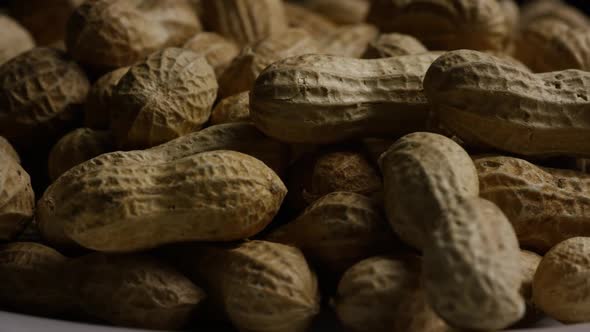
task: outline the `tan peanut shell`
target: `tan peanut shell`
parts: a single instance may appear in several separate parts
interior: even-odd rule
[[[106,74],[99,78],[92,86],[89,92],[84,106],[85,108],[85,119],[84,123],[86,127],[97,129],[106,129],[110,128],[111,106],[113,91],[123,76],[129,71],[129,67],[122,67]]]
[[[319,296],[315,274],[310,269],[303,255],[299,249],[281,244],[263,241],[249,241],[226,248],[182,248],[178,254],[189,263],[190,274],[194,279],[203,280],[210,295],[216,303],[220,304],[234,326],[240,331],[263,332],[306,332],[312,320],[319,311]]]
[[[302,29],[287,29],[284,33],[263,39],[258,42],[244,48],[240,53],[232,62],[219,79],[220,95],[225,98],[242,92],[251,90],[256,79],[263,70],[271,64],[285,58],[306,54],[318,53],[319,47],[309,33]]]
[[[521,13],[521,26],[526,26],[532,22],[546,20],[555,20],[566,24],[572,28],[576,29],[580,28],[584,29],[590,27],[590,22],[585,14],[578,9],[560,0],[537,0],[535,1],[529,1],[522,6]]]
[[[441,332],[450,330],[447,325],[433,311],[427,301],[421,285],[420,269],[420,258],[413,256],[396,257],[378,256],[361,261],[346,271],[339,283],[337,295],[334,302],[335,311],[343,325],[351,331],[370,331],[379,332],[394,331],[417,332]]]
[[[31,184],[31,180],[29,175],[11,155],[0,152],[0,240],[12,240],[25,228],[26,224],[30,222],[33,216],[33,212],[35,205],[34,193]]]
[[[305,0],[304,3],[306,7],[328,18],[338,24],[356,24],[364,22],[368,13],[370,5],[370,0]]]
[[[68,290],[75,294],[79,308],[91,316],[105,320],[116,325],[142,328],[167,330],[183,328],[192,317],[197,306],[205,298],[205,293],[184,276],[156,259],[147,256],[135,255],[107,255],[100,253],[94,253],[69,261],[66,268],[69,277]]]
[[[522,325],[526,326],[538,321],[543,318],[543,315],[539,308],[534,304],[533,297],[533,282],[535,273],[543,257],[531,251],[521,250],[520,257],[520,262],[523,272],[523,278],[520,291],[526,302],[526,312],[525,316],[518,325]]]
[[[68,313],[75,305],[75,296],[65,291],[60,272],[67,260],[63,255],[51,248],[38,243],[26,242],[13,242],[0,246],[0,303],[1,307],[28,313],[47,315]]]
[[[211,125],[238,122],[250,122],[249,95],[249,90],[241,93],[222,99],[214,108],[211,114],[210,121]]]
[[[501,7],[497,0],[374,0],[368,18],[368,22],[376,25],[381,32],[396,32],[411,35],[418,39],[431,50],[475,49],[480,50],[492,49],[501,50],[505,48],[510,31]]]
[[[379,32],[375,26],[364,23],[357,24],[343,26],[334,31],[331,35],[325,37],[322,41],[322,53],[331,55],[354,58],[361,58],[365,52],[370,42],[376,38]]]
[[[58,141],[51,150],[49,156],[48,165],[49,175],[51,180],[55,180],[62,174],[73,167],[81,163],[91,159],[101,154],[113,151],[112,139],[111,134],[107,131],[99,131],[87,128],[79,128],[67,134]]]
[[[590,298],[586,289],[587,281],[590,275],[590,237],[575,237],[566,240],[553,247],[543,258],[536,271],[533,282],[533,299],[535,304],[549,316],[564,323],[577,323],[590,321]]]
[[[431,233],[438,227],[447,210],[458,204],[461,200],[472,197],[477,197],[479,193],[478,175],[472,160],[464,149],[452,140],[439,134],[419,132],[407,135],[395,142],[381,157],[379,162],[384,179],[384,190],[385,208],[390,224],[403,241],[416,248],[422,249],[428,245]]]
[[[386,34],[381,34],[371,42],[369,44],[362,57],[366,59],[373,59],[416,54],[427,52],[426,47],[418,40],[412,36],[396,33],[388,33]]]
[[[499,156],[476,158],[475,163],[479,173],[481,196],[496,203],[503,211],[511,222],[522,246],[530,248],[543,253],[560,242],[572,237],[581,236],[590,236],[590,214],[587,207],[590,201],[590,175],[581,172],[544,168],[539,167],[524,160],[516,158]]]
[[[218,87],[214,71],[203,56],[189,50],[178,48],[168,48],[152,54],[139,64],[132,66],[115,87],[110,105],[111,109],[111,127],[118,147],[124,149],[134,149],[149,148],[198,130],[208,121],[217,93]]]
[[[16,57],[0,66],[0,90],[4,92],[0,94],[0,134],[6,138],[19,149],[26,149],[35,146],[44,146],[53,142],[75,126],[81,118],[80,105],[84,102],[89,89],[89,83],[87,77],[79,66],[68,58],[63,52],[47,48],[35,48]]]
[[[0,154],[6,155],[10,157],[15,161],[20,164],[20,157],[18,153],[14,148],[10,142],[4,138],[5,137],[0,136]]]
[[[301,215],[291,222],[278,228],[266,237],[266,240],[294,246],[302,250],[308,259],[323,268],[336,273],[341,273],[354,264],[363,259],[389,251],[393,247],[395,241],[380,208],[365,196],[349,192],[335,192],[326,195],[317,200],[306,209]]]
[[[29,32],[15,20],[8,16],[0,13],[0,65],[20,54],[33,48],[35,45],[33,38]]]
[[[46,0],[20,0],[10,2],[9,12],[30,32],[39,45],[47,46],[58,41],[64,40],[67,22],[69,17],[76,8],[84,2],[84,0],[52,0],[50,6]]]
[[[250,95],[251,117],[258,128],[266,134],[283,141],[294,143],[332,143],[354,138],[381,136],[393,137],[420,130],[426,126],[429,110],[429,106],[422,90],[422,79],[427,69],[438,54],[426,54],[371,60],[363,60],[324,55],[304,55],[283,60],[273,64],[260,74]]]
[[[437,313],[451,325],[458,328],[473,330],[497,330],[505,328],[519,321],[525,313],[525,304],[520,292],[523,276],[519,258],[520,252],[516,236],[508,220],[499,208],[489,201],[479,198],[471,198],[459,202],[448,208],[439,226],[433,233],[424,251],[424,273],[425,287],[429,302]]]
[[[499,3],[505,17],[505,20],[509,30],[512,34],[516,33],[520,23],[520,9],[518,3],[514,0],[499,0]]]
[[[225,70],[236,56],[239,54],[240,50],[236,43],[216,33],[210,32],[202,32],[198,33],[186,42],[183,47],[191,50],[205,57],[210,65],[213,67],[217,77],[220,77]]]
[[[101,72],[110,71],[121,67],[133,65],[151,53],[162,48],[181,45],[196,33],[202,29],[198,18],[187,0],[136,0],[130,1],[108,0],[90,0],[85,2],[75,10],[67,24],[66,43],[68,51],[74,59],[90,68]]]
[[[249,44],[254,43],[271,36],[281,34],[288,27],[282,0],[221,0],[209,1],[203,1],[203,3],[206,20],[205,22],[209,29],[220,34],[225,37],[234,40],[239,46],[243,47]]]
[[[142,250],[156,247],[169,243],[188,241],[230,241],[242,239],[255,235],[270,223],[277,212],[286,193],[286,188],[277,175],[262,162],[250,156],[232,151],[210,151],[175,159],[162,159],[140,163],[130,158],[127,163],[108,164],[110,158],[125,158],[125,154],[107,154],[84,163],[65,173],[46,190],[38,205],[38,218],[41,230],[45,237],[59,244],[73,241],[86,248],[108,252],[125,252]],[[150,152],[139,153],[134,154],[140,158]]]
[[[336,31],[337,25],[325,17],[314,12],[303,6],[289,2],[285,2],[284,5],[286,15],[289,26],[293,28],[300,28],[305,30],[310,34],[318,41],[322,41],[328,36],[332,35],[332,33]]]
[[[580,28],[576,29],[572,28],[563,22],[555,20],[540,20],[531,22],[531,23],[521,28],[519,35],[515,43],[515,57],[525,64],[535,72],[547,72],[570,69],[590,70],[590,36],[587,32],[588,28]]]
[[[590,124],[585,115],[590,111],[590,94],[587,85],[590,78],[588,73],[576,70],[568,70],[534,75],[507,62],[487,54],[468,50],[460,50],[447,53],[436,60],[429,69],[424,79],[424,91],[435,110],[442,125],[468,144],[490,147],[523,155],[550,155],[559,154],[590,155],[590,139],[584,139],[589,133]]]

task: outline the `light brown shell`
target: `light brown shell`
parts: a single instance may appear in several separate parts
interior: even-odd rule
[[[25,227],[27,223],[31,221],[35,204],[34,192],[31,186],[31,180],[28,174],[14,158],[10,154],[0,153],[0,240],[13,240]]]
[[[376,25],[383,32],[396,32],[412,35],[418,39],[431,50],[475,49],[480,50],[492,49],[499,50],[504,49],[507,43],[510,31],[503,11],[497,0],[374,0],[368,18],[368,22]]]
[[[183,248],[179,252],[189,263],[192,277],[204,281],[213,300],[221,305],[233,324],[239,331],[262,332],[303,332],[308,330],[312,320],[319,311],[319,296],[315,274],[310,269],[302,253],[296,248],[276,243],[261,241],[250,241],[227,248]]]
[[[60,271],[68,259],[52,248],[37,243],[27,242],[14,242],[0,246],[0,302],[4,308],[8,308],[22,312],[45,315],[69,313],[75,305],[75,296],[65,291]]]
[[[383,136],[396,136],[421,130],[426,126],[429,110],[429,105],[422,91],[422,79],[431,63],[437,58],[439,54],[425,54],[373,60],[363,60],[325,55],[304,55],[283,60],[273,64],[261,73],[255,83],[250,99],[251,117],[258,128],[268,135],[283,141],[294,143],[331,143],[356,138]]]
[[[460,50],[447,53],[436,60],[429,69],[424,79],[424,91],[435,110],[442,125],[448,129],[469,145],[485,146],[524,155],[552,155],[557,154],[590,155],[590,119],[587,115],[590,110],[590,74],[579,70],[569,70],[540,74],[533,74],[517,67],[512,64],[487,54],[468,50]]]
[[[337,28],[337,25],[325,17],[314,12],[298,4],[285,1],[284,6],[289,26],[293,28],[300,28],[305,30],[310,34],[318,41],[322,41],[328,36],[332,35]]]
[[[418,40],[412,36],[396,33],[380,34],[378,37],[369,43],[362,57],[368,59],[384,58],[398,56],[423,53],[427,51],[426,47]]]
[[[220,34],[227,38],[231,39],[243,47],[249,44],[254,43],[271,36],[280,34],[287,29],[287,21],[283,5],[282,0],[217,0],[213,1],[204,1],[205,22],[211,30]]]
[[[79,106],[84,102],[90,86],[87,77],[79,66],[68,58],[63,52],[47,48],[35,48],[16,57],[4,64],[0,68],[0,115],[0,134],[6,138],[19,149],[24,149],[52,144],[55,140],[74,127],[83,116]]]
[[[123,153],[106,154],[75,167],[60,177],[48,188],[39,202],[37,217],[44,237],[56,244],[69,244],[73,241],[86,248],[108,252],[124,252],[144,250],[170,243],[189,241],[232,241],[246,238],[257,234],[271,222],[277,212],[286,193],[286,188],[277,175],[262,162],[250,156],[235,151],[214,151],[195,154],[180,158],[168,159],[161,157],[150,161],[149,152]],[[123,159],[118,162],[108,162],[118,158]]]
[[[510,223],[499,208],[489,201],[479,198],[473,198],[453,204],[446,212],[440,225],[433,233],[425,249],[423,262],[425,286],[428,299],[436,312],[451,325],[458,328],[478,330],[497,330],[505,328],[519,321],[525,313],[525,304],[520,292],[523,277],[518,242]]]
[[[521,26],[526,26],[530,23],[543,20],[556,20],[566,24],[572,28],[576,29],[581,28],[590,28],[590,22],[585,14],[578,9],[560,0],[537,0],[535,1],[529,1],[524,4],[521,9]]]
[[[149,148],[198,130],[208,121],[217,93],[218,87],[214,71],[203,56],[189,50],[178,48],[167,48],[152,54],[142,62],[131,67],[121,79],[113,91],[113,96],[109,106],[111,110],[111,127],[118,147],[124,149],[132,149]]]
[[[304,3],[306,7],[328,18],[338,24],[356,24],[364,22],[369,11],[370,4],[370,0],[305,0]]]
[[[215,107],[211,113],[210,122],[213,125],[237,122],[250,122],[249,95],[249,90],[241,93],[222,99]]]
[[[53,43],[64,39],[68,19],[77,6],[83,3],[85,0],[52,0],[49,6],[46,0],[19,0],[10,2],[10,13],[30,31],[39,45],[49,45]]]
[[[125,74],[129,71],[129,67],[123,67],[108,73],[99,78],[92,86],[88,94],[85,106],[85,119],[84,123],[86,127],[97,129],[108,129],[110,125],[111,109],[110,103],[112,102],[113,91],[118,83]]]
[[[85,2],[75,10],[70,18],[67,26],[66,41],[68,52],[79,62],[95,70],[103,72],[126,66],[132,65],[154,51],[167,47],[181,45],[201,29],[200,22],[188,0],[129,0],[125,1],[113,0],[90,0]]]
[[[533,299],[535,304],[549,316],[565,323],[589,322],[590,318],[590,297],[586,288],[590,273],[590,237],[575,237],[561,242],[551,249],[543,258],[536,271],[533,282]]]
[[[581,172],[544,168],[539,167],[521,159],[509,157],[493,156],[489,157],[476,158],[475,163],[479,173],[481,196],[496,203],[503,211],[512,223],[520,242],[523,247],[527,247],[543,253],[560,242],[572,237],[581,236],[590,236],[590,175]]]
[[[0,136],[0,154],[3,154],[9,156],[18,163],[20,163],[20,159],[19,155],[9,141],[4,138],[4,137]]]
[[[535,72],[547,72],[570,69],[590,70],[590,36],[587,31],[590,27],[574,29],[566,23],[556,20],[544,20],[536,20],[521,28],[517,39],[515,43],[516,48],[514,53],[515,57],[525,64]]]
[[[213,67],[217,77],[219,78],[235,57],[239,54],[240,50],[237,44],[230,40],[216,33],[210,32],[201,32],[198,33],[186,42],[183,47],[191,50],[205,57],[210,65]]]
[[[441,332],[449,330],[445,323],[434,313],[427,302],[420,283],[420,258],[415,256],[393,257],[380,256],[363,260],[346,271],[339,283],[337,296],[334,303],[335,309],[341,322],[348,330],[362,332],[367,331],[380,332],[400,331],[409,332]]]
[[[524,318],[517,324],[520,326],[529,326],[543,318],[543,315],[539,308],[533,303],[533,291],[532,286],[535,273],[543,257],[531,251],[521,250],[520,255],[520,262],[523,272],[523,279],[520,291],[526,302],[526,313]]]
[[[370,42],[376,38],[379,32],[375,26],[364,23],[358,23],[360,24],[348,25],[340,27],[331,34],[322,40],[322,53],[337,56],[355,58],[361,58],[365,52]]]
[[[284,33],[263,39],[256,43],[245,47],[229,66],[219,79],[220,95],[225,98],[242,92],[251,90],[254,82],[261,72],[271,64],[285,58],[306,54],[318,53],[319,47],[314,39],[304,29],[287,29]]]
[[[418,132],[404,136],[393,144],[381,157],[379,161],[381,171],[384,177],[384,190],[385,208],[390,224],[403,241],[416,248],[421,249],[428,245],[430,237],[439,225],[447,210],[457,205],[459,201],[472,197],[477,197],[479,193],[479,185],[477,172],[471,158],[463,148],[452,140],[439,134]]]
[[[359,261],[377,254],[381,254],[393,249],[395,241],[380,208],[367,197],[358,194],[347,192],[335,192],[326,195],[311,204],[301,215],[291,222],[280,227],[267,236],[266,240],[295,246],[303,251],[307,258],[321,268],[338,274],[343,272],[348,268]]]
[[[110,152],[114,150],[111,134],[107,131],[99,131],[87,128],[79,128],[67,134],[58,141],[51,150],[49,156],[48,165],[49,175],[51,180],[56,180],[62,174],[73,167],[104,153]]]
[[[169,330],[182,328],[191,320],[197,306],[205,297],[204,292],[183,275],[156,259],[151,257],[138,255],[107,255],[100,253],[93,253],[70,261],[66,269],[69,275],[68,291],[75,295],[80,308],[89,315],[105,320],[115,325],[151,329]]]
[[[511,34],[516,33],[519,27],[520,21],[520,8],[518,4],[515,0],[498,0],[505,17],[506,23]]]
[[[20,54],[31,49],[35,46],[35,42],[29,32],[16,21],[10,17],[1,13],[0,14],[0,65]]]

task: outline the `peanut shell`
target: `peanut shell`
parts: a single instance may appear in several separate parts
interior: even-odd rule
[[[14,148],[9,141],[4,138],[4,137],[0,136],[0,154],[3,154],[9,156],[18,163],[20,163],[20,158],[18,153]]]
[[[20,54],[33,48],[35,45],[33,38],[29,32],[15,20],[8,16],[0,13],[0,65]]]
[[[381,34],[371,42],[369,44],[362,57],[365,59],[370,59],[383,58],[406,55],[423,53],[427,51],[426,47],[418,40],[412,36],[396,33],[388,33],[386,34]]]
[[[241,93],[223,99],[216,105],[211,114],[210,121],[211,125],[238,122],[250,122],[249,97],[249,90]]]
[[[322,53],[344,57],[357,58],[361,58],[365,52],[370,42],[376,38],[379,32],[375,26],[364,23],[360,23],[358,24],[343,26],[337,29],[330,35],[323,39],[323,44]]]
[[[306,7],[328,18],[338,24],[356,24],[364,22],[368,13],[370,5],[370,0],[306,0],[304,3]]]
[[[232,41],[216,33],[208,32],[201,32],[198,33],[186,42],[183,47],[191,50],[205,57],[214,70],[217,77],[220,77],[240,51],[239,47]]]
[[[0,153],[0,191],[0,240],[13,240],[25,227],[27,223],[31,221],[35,204],[34,192],[31,186],[31,181],[29,175],[14,158],[13,156],[4,153]]]
[[[129,71],[129,67],[123,67],[110,72],[99,78],[92,86],[88,94],[85,106],[85,126],[94,129],[108,129],[110,125],[111,109],[110,103],[112,102],[113,92],[122,77]]]

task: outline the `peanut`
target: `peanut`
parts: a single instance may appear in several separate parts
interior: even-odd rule
[[[20,164],[20,157],[16,150],[14,148],[10,143],[9,141],[4,138],[4,137],[0,136],[0,154],[6,155],[10,157],[15,161]]]
[[[519,321],[525,313],[525,303],[519,291],[522,283],[523,276],[519,258],[518,242],[510,223],[499,208],[489,201],[479,198],[472,198],[457,202],[446,210],[443,219],[430,237],[424,252],[424,271],[425,289],[430,303],[436,312],[452,326],[472,330],[496,330],[505,328]]]
[[[68,51],[74,59],[95,71],[102,72],[111,71],[120,67],[132,65],[157,50],[172,46],[179,46],[201,29],[200,23],[188,0],[163,0],[155,1],[147,0],[129,1],[107,0],[90,0],[85,2],[75,10],[68,22],[66,36],[66,43]]]
[[[73,167],[81,163],[91,159],[101,154],[115,150],[112,146],[112,139],[110,133],[106,131],[99,131],[87,128],[79,128],[67,134],[58,141],[50,151],[48,163],[49,177],[54,181],[62,174]]]
[[[511,64],[487,54],[466,50],[460,50],[447,53],[436,60],[429,69],[424,79],[424,91],[433,106],[442,125],[451,131],[469,145],[490,147],[523,155],[550,155],[561,154],[590,155],[590,139],[585,139],[590,125],[585,117],[586,111],[590,106],[590,97],[587,86],[590,76],[585,71],[569,70],[540,74],[534,74],[520,69]]]
[[[123,76],[129,71],[129,67],[124,67],[115,70],[104,75],[97,80],[91,88],[88,94],[85,104],[85,126],[95,129],[108,129],[110,125],[111,109],[110,105],[113,95],[113,91]]]
[[[249,97],[249,91],[246,91],[223,99],[216,105],[211,114],[210,121],[212,125],[237,122],[250,122]]]
[[[520,9],[518,5],[515,0],[498,0],[505,17],[506,23],[510,32],[513,34],[518,30],[520,18]]]
[[[586,287],[590,273],[590,237],[574,237],[566,240],[553,247],[543,258],[535,274],[533,282],[533,301],[542,310],[553,318],[565,323],[590,322],[590,299]]]
[[[283,33],[272,37],[266,38],[250,46],[245,47],[229,66],[222,76],[219,78],[220,94],[223,98],[240,93],[251,89],[256,79],[263,70],[271,64],[284,58],[311,53],[317,53],[319,48],[316,44],[315,40],[303,29],[288,29]]]
[[[427,302],[421,285],[420,270],[420,258],[415,256],[393,257],[380,256],[367,259],[358,263],[346,271],[339,283],[337,296],[335,300],[335,309],[339,318],[345,327],[352,331],[370,331],[379,332],[384,331],[425,332],[437,332],[450,331],[449,327],[433,311]]]
[[[217,77],[220,77],[240,51],[237,45],[232,41],[218,34],[210,32],[202,32],[197,34],[186,42],[183,47],[191,50],[205,57],[214,70]]]
[[[503,11],[497,0],[374,0],[368,18],[368,22],[374,24],[383,32],[396,32],[411,35],[420,40],[428,49],[435,50],[472,49],[479,50],[493,49],[500,50],[505,48],[508,40],[509,30]]]
[[[0,240],[12,240],[24,229],[26,225],[33,218],[34,200],[34,193],[31,186],[31,181],[29,175],[11,155],[0,152],[0,184]]]
[[[575,236],[590,236],[590,216],[587,208],[590,194],[590,175],[579,172],[538,167],[522,159],[498,156],[477,158],[475,163],[479,173],[481,196],[494,202],[501,208],[511,222],[522,246],[534,249],[540,252],[544,252],[560,242]]]
[[[117,146],[123,149],[148,148],[200,129],[208,121],[217,93],[218,86],[213,69],[207,62],[205,58],[192,51],[178,48],[168,48],[152,54],[144,61],[131,67],[128,73],[122,77],[113,92],[113,96],[109,105],[111,109],[111,125]]]
[[[52,144],[60,137],[75,126],[81,114],[79,110],[80,106],[84,101],[89,89],[89,82],[81,68],[75,63],[66,57],[62,52],[46,48],[35,48],[16,57],[4,64],[0,68],[0,133],[19,149],[27,149]]]
[[[31,49],[35,46],[35,42],[29,32],[16,21],[8,16],[4,15],[0,13],[0,65],[20,54]]]
[[[306,7],[328,18],[338,24],[356,24],[364,22],[368,13],[370,5],[370,0],[306,0],[304,3]]]
[[[261,40],[268,37],[281,34],[287,27],[287,21],[283,5],[282,0],[216,0],[214,1],[204,1],[203,4],[207,19],[205,23],[213,31],[233,40],[243,47]]]
[[[368,59],[384,58],[398,56],[423,53],[427,51],[426,47],[414,37],[407,35],[395,33],[380,34],[375,40],[370,43],[362,57]]]
[[[542,257],[535,253],[521,249],[520,257],[520,261],[523,271],[523,279],[520,291],[526,302],[526,313],[523,319],[517,325],[529,325],[543,318],[543,314],[534,303],[533,298],[533,291],[532,287],[535,273],[542,259]]]
[[[352,59],[326,55],[307,55],[286,59],[273,64],[263,71],[257,79],[250,95],[251,117],[258,128],[266,134],[280,140],[295,143],[332,143],[354,138],[401,135],[422,129],[426,126],[429,110],[429,106],[422,92],[422,79],[428,67],[439,55],[425,54],[373,60]]]
[[[389,222],[401,239],[415,248],[422,249],[427,245],[430,235],[439,225],[447,210],[458,204],[461,200],[472,197],[477,197],[479,193],[479,186],[477,172],[471,159],[462,147],[450,139],[438,134],[428,133],[414,133],[403,137],[393,144],[388,151],[381,156],[379,162],[384,179],[385,208]]]
[[[321,53],[345,57],[356,58],[360,58],[365,52],[370,42],[375,39],[378,34],[378,30],[373,25],[362,23],[359,24],[343,26],[335,30],[332,34],[325,37],[322,41],[324,46]]]
[[[325,38],[333,33],[337,29],[337,25],[332,22],[323,16],[316,13],[304,7],[294,3],[285,2],[284,6],[289,26],[293,28],[300,28],[305,30],[314,37],[317,41],[321,41]]]
[[[303,251],[307,258],[318,266],[331,272],[339,274],[362,259],[389,251],[393,246],[394,239],[380,210],[369,198],[358,194],[347,192],[333,192],[317,200],[306,209],[299,217],[269,234],[266,240],[295,246]]]
[[[240,331],[263,332],[302,332],[307,330],[313,318],[319,311],[319,296],[315,274],[310,269],[302,253],[296,248],[280,244],[263,241],[251,241],[224,248],[209,247],[205,248],[180,248],[176,257],[180,257],[188,267],[189,275],[194,279],[203,281],[214,301],[221,306],[231,321]]]
[[[521,26],[527,26],[530,22],[545,20],[556,20],[566,24],[570,27],[576,29],[580,28],[584,29],[590,27],[590,22],[585,14],[574,7],[567,4],[560,0],[538,0],[536,1],[529,1],[521,8]]]

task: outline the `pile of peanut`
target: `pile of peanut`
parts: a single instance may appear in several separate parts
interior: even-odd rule
[[[349,332],[410,332],[491,331],[532,326],[546,315],[564,323],[590,322],[590,176],[585,169],[590,153],[590,19],[577,9],[557,0],[533,0],[520,7],[512,0],[174,0],[51,0],[16,0],[0,12],[0,241],[0,309],[37,315],[149,329],[233,329],[251,332],[304,332],[329,323]]]

